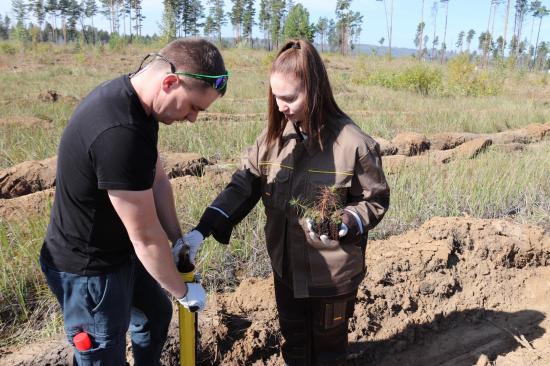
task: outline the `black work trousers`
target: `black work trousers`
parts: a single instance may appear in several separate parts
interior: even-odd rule
[[[290,366],[314,366],[329,365],[334,366],[345,365],[348,341],[348,320],[352,317],[356,298],[356,291],[352,293],[333,297],[311,298],[294,298],[293,290],[274,275],[275,293],[281,331],[284,341],[282,348],[282,354],[286,364]]]

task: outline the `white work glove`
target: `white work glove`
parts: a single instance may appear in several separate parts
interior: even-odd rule
[[[310,218],[306,218],[305,220],[306,222],[309,233],[308,233],[311,239],[314,240],[320,240],[323,244],[327,245],[331,242],[330,241],[329,237],[325,234],[320,235],[320,236],[316,233],[314,228],[315,224],[314,220]],[[348,232],[348,228],[346,224],[342,223],[341,222],[340,227],[338,234],[340,238],[345,236]]]
[[[193,230],[180,238],[178,239],[172,248],[172,253],[175,263],[178,263],[178,257],[180,252],[186,245],[189,249],[189,258],[191,263],[195,264],[196,255],[204,239],[203,235],[197,230]]]
[[[186,296],[181,298],[177,299],[180,304],[192,312],[200,311],[204,309],[206,305],[206,293],[204,289],[201,284],[197,283],[186,283],[188,290]]]

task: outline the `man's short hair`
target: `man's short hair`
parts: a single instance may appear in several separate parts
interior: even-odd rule
[[[224,75],[226,71],[222,55],[216,46],[207,40],[199,38],[183,38],[172,41],[158,52],[173,63],[179,71],[208,75]],[[205,89],[212,86],[203,81],[186,77],[186,81],[193,87],[196,86]],[[224,95],[226,87],[219,92]]]

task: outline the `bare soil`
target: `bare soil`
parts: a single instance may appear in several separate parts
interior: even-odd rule
[[[506,220],[487,220],[462,217],[458,218],[433,218],[417,229],[398,236],[368,243],[366,259],[368,274],[360,287],[354,316],[349,325],[350,351],[348,365],[407,366],[444,365],[448,366],[485,365],[510,366],[532,365],[539,366],[550,364],[550,320],[547,316],[550,307],[550,236],[538,227],[516,224]],[[271,279],[246,278],[232,293],[221,293],[210,296],[207,309],[199,315],[200,336],[198,361],[200,365],[283,365],[279,352],[281,342]],[[0,365],[67,365],[70,352],[62,337],[42,343],[0,352]],[[174,320],[163,356],[165,365],[178,365],[177,325]]]
[[[7,199],[14,198],[49,189],[55,186],[55,179],[57,163],[57,158],[54,157],[39,161],[27,161],[6,169],[0,170],[0,199]],[[198,176],[203,175],[205,167],[210,163],[206,159],[195,153],[161,153],[161,159],[165,170],[169,178],[174,178],[187,175]]]

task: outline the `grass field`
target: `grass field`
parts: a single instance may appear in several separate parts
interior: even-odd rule
[[[334,54],[323,54],[335,94],[341,107],[369,134],[390,139],[398,133],[412,131],[429,135],[438,132],[497,132],[550,121],[550,81],[548,75],[511,71],[504,68],[485,71],[466,69],[461,80],[449,65],[419,65],[411,59],[388,60],[380,57],[344,57]],[[505,217],[550,228],[550,141],[546,141],[512,153],[493,148],[473,160],[460,160],[447,165],[405,169],[388,177],[392,192],[391,207],[385,219],[370,235],[377,238],[399,233],[419,225],[430,217],[465,215],[488,218]],[[55,155],[60,135],[78,101],[100,82],[134,70],[144,54],[156,50],[155,46],[132,46],[118,52],[96,49],[73,49],[44,45],[12,55],[0,55],[0,153],[0,168],[6,168],[27,160],[39,160]],[[232,72],[227,95],[217,102],[194,124],[185,123],[161,128],[160,151],[195,152],[217,161],[236,160],[243,148],[252,143],[265,123],[268,68],[273,56],[265,51],[239,50],[223,50],[227,68]],[[0,347],[23,340],[37,333],[41,336],[60,332],[61,323],[39,270],[37,258],[49,217],[29,214],[26,220],[10,221],[0,217]],[[229,251],[209,239],[202,250],[200,266],[210,289],[234,285],[243,276],[269,274],[263,242],[263,211],[258,207],[237,229]],[[178,193],[178,214],[185,229],[191,228],[202,212],[223,186],[203,178],[198,185]],[[12,119],[44,119],[49,128],[11,124]],[[38,98],[48,90],[54,90],[64,97],[55,103]],[[476,92],[469,91],[469,84],[480,85]]]

